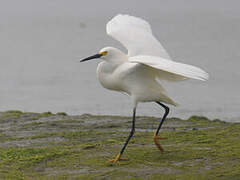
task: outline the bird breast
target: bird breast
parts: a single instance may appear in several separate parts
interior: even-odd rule
[[[114,64],[106,62],[100,62],[97,68],[97,77],[101,85],[105,88],[111,90],[119,91],[123,91],[123,88],[121,86],[121,82],[115,78],[114,79],[113,73],[116,68],[118,67],[114,65]]]

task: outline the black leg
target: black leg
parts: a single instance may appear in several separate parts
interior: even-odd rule
[[[161,145],[158,140],[159,139],[163,139],[165,138],[161,138],[157,136],[161,128],[163,123],[167,116],[169,112],[169,108],[165,105],[159,102],[155,102],[164,108],[165,110],[164,116],[163,117],[157,129],[157,130],[154,135],[154,141],[156,145],[162,153],[163,151],[163,149]]]
[[[132,125],[131,131],[123,147],[120,152],[120,155],[122,155],[128,143],[133,135],[135,131],[135,120],[136,108],[133,109]]]
[[[161,128],[164,121],[169,113],[169,107],[168,107],[165,105],[159,102],[155,102],[164,108],[165,110],[164,116],[163,117],[161,121],[155,134],[158,135],[159,131]]]
[[[125,160],[129,160],[127,159],[121,158],[121,154],[122,155],[124,151],[127,146],[128,143],[133,135],[135,131],[135,120],[136,108],[133,109],[132,125],[131,131],[123,147],[120,152],[116,157],[114,160],[110,160],[110,162],[114,162],[115,163],[119,161]]]

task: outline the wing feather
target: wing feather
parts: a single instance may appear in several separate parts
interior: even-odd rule
[[[151,67],[158,70],[168,72],[177,75],[182,77],[200,80],[206,81],[209,77],[208,73],[199,68],[194,66],[176,62],[167,60],[163,58],[159,57],[149,56],[135,56],[130,58],[129,57],[129,61],[135,63],[140,63]]]
[[[159,56],[170,60],[170,57],[167,52],[158,40],[153,36],[151,28],[148,22],[140,18],[135,17],[127,15],[123,15],[119,14],[107,23],[106,30],[108,35],[109,35],[120,42],[127,48],[129,57],[139,55],[144,55]]]
[[[199,68],[194,66],[176,62],[172,61],[169,56],[167,52],[158,40],[153,36],[151,28],[148,22],[140,18],[135,17],[127,15],[123,15],[119,14],[107,23],[106,30],[108,35],[109,35],[123,44],[128,50],[129,61],[133,63],[139,63],[147,66],[153,68],[150,70],[156,74],[157,78],[170,81],[179,81],[184,80],[189,78],[201,80],[207,80],[209,76],[206,72]],[[132,71],[132,68],[128,69]]]

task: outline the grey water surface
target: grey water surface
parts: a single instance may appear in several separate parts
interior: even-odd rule
[[[118,115],[132,115],[131,105],[128,97],[121,94],[103,89],[96,78],[96,69],[98,60],[79,64],[80,59],[96,53],[105,46],[114,46],[126,51],[119,43],[106,35],[105,28],[106,23],[119,12],[141,17],[150,22],[154,35],[158,38],[174,60],[194,65],[202,68],[211,74],[209,81],[203,82],[192,80],[175,84],[165,84],[170,96],[181,106],[171,108],[170,116],[176,116],[184,118],[194,115],[203,115],[212,118],[218,118],[230,121],[240,121],[240,81],[240,49],[240,1],[234,0],[207,0],[199,1],[195,0],[145,1],[130,1],[126,0],[116,1],[104,0],[100,1],[48,0],[35,1],[25,0],[20,1],[14,0],[6,1],[0,0],[0,111],[12,109],[17,109],[25,111],[40,112],[47,111],[58,112],[62,111],[72,114],[80,114],[84,113]],[[137,111],[138,115],[159,116],[163,114],[163,110],[154,103],[139,104]]]

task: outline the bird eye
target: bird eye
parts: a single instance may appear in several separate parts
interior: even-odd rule
[[[99,53],[102,55],[107,55],[108,52],[106,51],[104,51]]]

